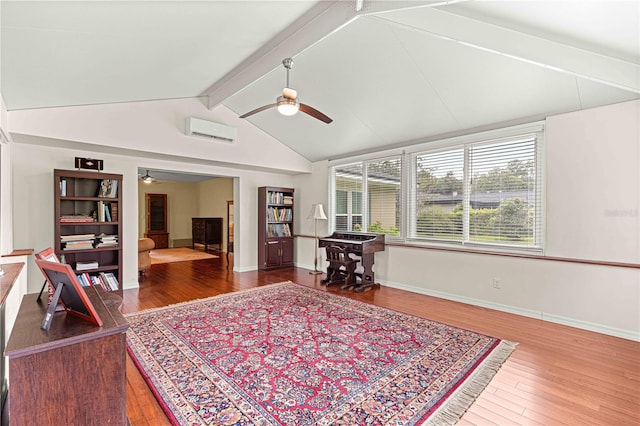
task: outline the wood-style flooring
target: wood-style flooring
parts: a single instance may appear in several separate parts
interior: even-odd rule
[[[344,296],[516,342],[519,346],[458,424],[463,425],[612,425],[640,425],[640,343],[483,308],[412,293],[382,286],[360,294],[320,285],[321,276],[310,275],[308,270],[295,268],[277,271],[236,273],[227,268],[225,255],[220,258],[155,265],[151,267],[137,289],[123,291],[123,312],[127,313],[288,280],[307,286],[339,293]],[[134,364],[127,356],[127,413],[132,426],[170,424]]]

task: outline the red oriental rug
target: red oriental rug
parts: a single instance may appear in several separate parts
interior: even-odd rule
[[[130,323],[127,338],[129,352],[172,422],[181,425],[390,425],[453,424],[473,402],[515,348],[515,344],[469,331],[287,282],[126,315]]]

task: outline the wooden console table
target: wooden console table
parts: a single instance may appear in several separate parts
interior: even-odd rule
[[[218,251],[220,251],[222,247],[222,218],[192,218],[192,249],[195,249],[195,244],[200,244],[204,245],[204,251],[206,252],[209,245],[218,245]]]
[[[114,293],[106,293],[101,287],[85,287],[85,291],[103,322],[102,328],[62,312],[56,313],[48,333],[40,328],[47,307],[45,303],[37,303],[37,293],[28,294],[23,297],[15,324],[4,353],[9,359],[9,424],[22,425],[72,424],[79,425],[127,425],[126,406],[126,331],[129,324],[119,311],[122,299]]]

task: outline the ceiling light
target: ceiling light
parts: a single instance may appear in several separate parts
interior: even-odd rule
[[[153,178],[149,175],[149,170],[147,170],[145,175],[141,177],[142,181],[146,184],[149,184],[153,182]]]
[[[277,99],[277,108],[278,112],[285,116],[289,116],[293,115],[297,113],[299,109],[299,102],[295,99],[290,99],[280,95]]]

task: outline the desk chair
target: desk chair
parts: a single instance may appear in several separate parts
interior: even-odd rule
[[[327,275],[325,279],[320,282],[323,284],[330,285],[338,283],[344,283],[342,287],[343,289],[355,286],[356,284],[356,279],[355,270],[358,263],[358,260],[351,257],[349,251],[344,248],[336,246],[326,246],[327,261],[330,263],[327,269]]]

